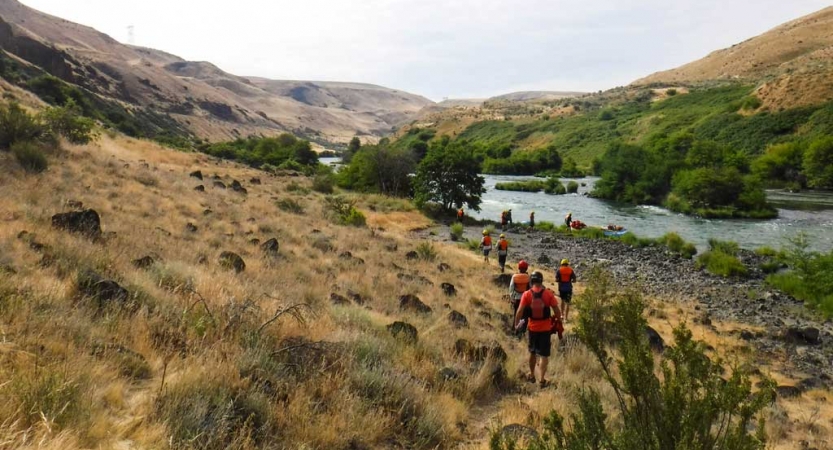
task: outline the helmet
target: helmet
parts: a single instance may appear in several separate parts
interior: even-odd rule
[[[499,238],[500,236],[500,238],[504,238],[507,236],[504,234],[500,234]]]
[[[521,260],[518,264],[518,269],[521,271],[525,271],[527,270],[529,266],[527,262],[525,260]]]
[[[538,271],[534,271],[530,276],[530,282],[533,284],[538,284],[543,283],[543,275],[542,273]]]
[[[485,229],[484,229],[482,233],[484,236],[489,235],[489,231]]]
[[[569,265],[569,260],[567,259],[562,259],[561,261],[561,265]]]

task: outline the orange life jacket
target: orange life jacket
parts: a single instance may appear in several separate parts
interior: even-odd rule
[[[492,243],[492,240],[490,236],[485,236],[484,238],[483,236],[482,245],[485,247],[491,247]]]
[[[522,293],[526,292],[529,288],[530,279],[530,275],[526,273],[519,273],[514,275],[512,281],[514,285],[515,292]]]
[[[558,269],[557,274],[558,282],[563,283],[570,283],[574,274],[573,269],[567,266],[563,266]]]
[[[508,241],[504,240],[500,240],[498,243],[498,250],[505,251],[508,249]]]
[[[458,210],[457,214],[458,218],[462,218],[464,215],[464,213],[462,209]]]
[[[544,289],[537,293],[532,290],[532,299],[530,304],[525,311],[525,317],[531,321],[536,321],[549,320],[551,316],[551,308],[544,300],[544,293],[547,291]]]

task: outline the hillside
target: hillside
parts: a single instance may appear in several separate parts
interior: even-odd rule
[[[172,118],[200,138],[220,140],[253,134],[270,135],[286,131],[310,138],[322,144],[344,143],[358,134],[371,141],[390,132],[394,127],[415,117],[417,112],[434,103],[422,97],[377,86],[361,84],[305,81],[276,81],[232,75],[207,62],[190,62],[161,51],[124,45],[93,29],[41,13],[12,0],[0,0],[0,48],[20,61],[41,69],[69,83],[79,86],[103,99]]]
[[[489,100],[496,100],[494,101],[504,100],[517,102],[534,101],[550,101],[568,98],[579,97],[586,94],[582,92],[571,92],[549,91],[520,91],[493,97]]]
[[[811,105],[833,100],[833,14],[833,6],[818,12],[784,24],[765,33],[728,48],[714,52],[702,59],[671,70],[660,72],[635,81],[634,85],[664,84],[668,85],[685,84],[719,80],[738,80],[759,85],[756,92],[764,106],[774,110]]]

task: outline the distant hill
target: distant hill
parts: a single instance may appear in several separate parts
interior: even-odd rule
[[[415,118],[418,112],[435,103],[423,97],[383,87],[365,84],[306,81],[280,81],[231,75],[209,62],[191,62],[162,51],[125,45],[96,30],[36,11],[13,0],[0,0],[0,47],[11,58],[20,63],[37,68],[106,100],[170,117],[199,137],[218,140],[253,134],[269,135],[289,131],[324,144],[345,142],[357,134],[372,140],[390,133],[394,128]]]
[[[766,108],[785,108],[816,104],[833,99],[833,6],[820,11],[784,24],[767,32],[726,49],[716,51],[702,59],[677,68],[657,73],[635,81],[633,85],[693,83],[720,80],[741,80],[759,85],[756,93]]]
[[[490,100],[528,101],[549,101],[581,96],[587,94],[580,92],[541,91],[521,91],[492,97]]]

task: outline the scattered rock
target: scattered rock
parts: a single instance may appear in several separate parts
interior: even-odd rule
[[[271,238],[260,246],[261,249],[267,256],[274,257],[278,256],[279,251],[280,247],[279,242],[276,238]]]
[[[403,281],[410,282],[414,282],[430,286],[434,286],[434,283],[430,280],[423,276],[405,273],[397,273],[397,278]]]
[[[403,340],[407,342],[414,343],[418,342],[418,330],[412,325],[405,322],[397,321],[386,326],[388,330],[395,338]]]
[[[101,224],[99,215],[95,210],[89,209],[82,211],[76,211],[58,214],[52,216],[52,223],[53,227],[65,230],[74,233],[79,233],[91,238],[98,238],[101,234]]]
[[[740,333],[740,338],[743,340],[747,341],[751,341],[757,339],[757,335],[754,333],[748,330],[742,330]]]
[[[244,260],[237,254],[229,251],[225,251],[220,254],[219,260],[219,266],[228,270],[232,270],[233,269],[236,273],[240,273],[244,271],[246,267]]]
[[[815,345],[821,343],[820,336],[820,329],[813,327],[789,327],[784,333],[783,337],[786,341],[801,345]]]
[[[793,386],[782,385],[775,388],[776,397],[781,398],[793,398],[798,397],[802,394],[802,390],[799,387]]]
[[[65,202],[65,206],[72,209],[79,210],[83,209],[83,202],[74,200],[68,200]]]
[[[204,180],[202,172],[199,170],[196,171],[190,173],[190,177],[196,178],[200,180]]]
[[[253,246],[257,246],[261,245],[261,240],[257,238],[254,238],[249,240],[249,244]]]
[[[441,272],[446,272],[450,270],[451,270],[451,266],[445,263],[440,263],[437,268]]]
[[[247,191],[238,180],[233,180],[231,187],[233,191],[244,194],[247,194]]]
[[[413,312],[420,313],[428,313],[432,312],[432,308],[423,303],[417,296],[410,294],[400,296],[399,301],[399,306],[400,310]]]
[[[492,319],[492,315],[488,311],[484,311],[480,310],[482,311],[478,311],[478,315],[486,320],[490,320]]]
[[[186,224],[186,230],[191,233],[195,233],[198,231],[198,227],[192,223],[190,222]]]
[[[500,362],[506,361],[508,356],[501,346],[495,342],[488,345],[475,345],[465,339],[458,339],[455,343],[454,348],[455,354],[469,361],[482,362],[490,357]]]
[[[359,293],[356,292],[348,289],[347,293],[347,297],[352,300],[352,301],[358,305],[362,306],[369,301],[367,299]]]
[[[227,188],[226,184],[221,181],[214,181],[213,184],[214,188],[225,189]]]
[[[205,186],[203,185],[199,185],[195,187],[194,190],[198,192],[205,192],[206,190]]]
[[[345,297],[339,294],[335,293],[331,293],[330,296],[330,300],[332,304],[339,306],[345,306],[350,304],[350,301]]]
[[[253,185],[261,185],[262,183],[260,178],[254,177],[256,178],[251,178],[249,182]]]
[[[419,254],[415,251],[409,251],[405,256],[406,260],[412,261],[415,260],[419,259]]]
[[[361,258],[354,257],[352,253],[348,251],[345,251],[339,255],[339,259],[346,261],[351,262],[358,264],[365,264],[365,261]]]
[[[22,240],[27,240],[31,234],[28,231],[24,230],[22,231],[20,231],[17,235],[17,239]]]
[[[210,215],[214,213],[214,211],[209,208],[210,209],[206,209],[203,211],[203,215],[206,216]]]
[[[90,270],[85,270],[78,274],[77,284],[78,290],[82,295],[96,300],[100,307],[108,303],[113,302],[123,303],[127,301],[129,297],[129,292],[115,281],[106,279],[98,274]]]
[[[468,321],[466,317],[461,313],[457,311],[453,310],[449,313],[448,318],[451,324],[456,328],[464,328],[468,326]]]
[[[453,284],[447,283],[443,283],[442,282],[441,287],[442,290],[445,295],[450,297],[452,296],[456,296],[457,293],[456,288]]]
[[[155,259],[151,256],[148,255],[138,259],[132,261],[133,266],[139,269],[146,269],[151,267],[155,263]]]

